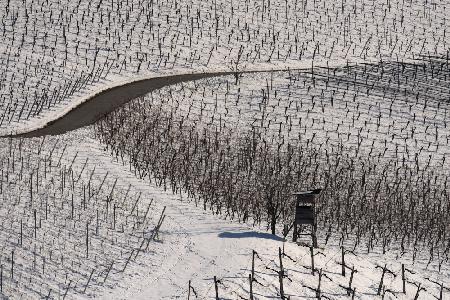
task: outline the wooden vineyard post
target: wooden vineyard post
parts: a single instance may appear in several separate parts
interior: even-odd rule
[[[355,270],[354,265],[351,270],[351,273],[349,283],[349,291],[348,295],[350,296],[350,291],[352,291],[352,285],[354,274],[355,273],[357,273],[357,270]],[[357,288],[353,289],[353,298],[354,296],[354,290]]]
[[[92,270],[89,277],[87,282],[84,288],[83,293],[85,293],[88,286],[90,282],[95,269],[92,269]]]
[[[74,199],[73,194],[72,192],[71,199],[71,218],[73,221],[74,217]]]
[[[115,261],[113,261],[107,270],[106,275],[102,283],[102,286],[106,281],[113,266],[114,262]]]
[[[12,250],[11,259],[11,279],[15,278],[14,277],[14,250]]]
[[[377,293],[377,295],[381,295],[381,292],[384,286],[384,278],[386,273],[388,273],[395,277],[396,277],[395,273],[388,269],[386,264],[385,263],[384,267],[378,266],[375,267],[378,268],[382,269],[382,274],[378,288]]]
[[[252,252],[252,268],[251,275],[253,281],[254,278],[254,274],[255,262],[255,258],[256,252],[254,249]]]
[[[280,295],[281,299],[284,299],[284,287],[283,283],[284,271],[282,260],[282,256],[281,249],[279,246],[279,256],[280,270],[278,274],[279,276],[279,282],[280,288],[279,286]]]
[[[347,268],[351,270],[353,269],[347,265],[345,261],[345,255],[348,253],[352,254],[356,256],[356,255],[353,251],[347,250],[346,251],[343,245],[341,247],[341,262],[339,263],[341,266],[341,275],[345,277],[346,275],[346,268]]]
[[[24,245],[23,244],[23,222],[21,218],[20,223],[20,246]]]
[[[414,284],[417,288],[415,296],[414,295],[414,300],[417,300],[419,297],[420,292],[422,291],[426,291],[426,289],[421,286],[423,284],[419,283],[411,282],[410,283]]]
[[[406,283],[405,270],[405,266],[406,265],[402,264],[402,291],[405,295],[406,293]]]
[[[315,205],[315,199],[317,195],[321,192],[321,189],[315,189],[315,190],[303,192],[297,192],[292,195],[296,195],[296,204],[294,225],[293,234],[293,242],[297,242],[298,236],[301,235],[310,235],[311,237],[313,247],[316,248],[318,247],[316,234],[317,228],[317,223],[315,216],[316,212]],[[298,225],[309,225],[311,232],[308,234],[299,234]]]
[[[88,258],[89,254],[89,224],[90,223],[86,222],[86,258]]]
[[[34,219],[34,237],[37,238],[37,213],[35,208],[33,213]]]
[[[439,300],[443,300],[444,299],[443,297],[444,289],[448,291],[450,291],[450,288],[446,287],[442,282],[440,283],[431,279],[427,277],[426,279],[431,282],[438,285],[439,287],[439,297],[434,296],[436,297],[435,298]]]
[[[190,300],[191,284],[191,280],[189,280],[188,285],[188,293],[187,300]]]
[[[124,272],[132,257],[134,253],[135,249],[133,249],[124,266],[122,270],[122,272]]]
[[[191,280],[189,280],[189,284],[188,289],[189,287],[188,294],[188,298],[186,299],[190,300],[191,290],[192,290],[193,295],[194,293],[195,298],[197,298],[197,293],[194,288],[191,284]]]
[[[253,295],[253,279],[251,274],[249,274],[249,278],[250,292],[250,300],[254,300]]]
[[[30,207],[32,207],[33,201],[33,194],[32,183],[33,185],[32,176],[33,175],[31,172],[30,179]]]
[[[65,292],[63,296],[63,300],[64,300],[67,295],[68,292],[71,286],[72,281],[70,280],[66,290],[65,291]]]
[[[321,268],[318,273],[319,277],[318,286],[316,290],[316,297],[317,299],[321,299],[321,283],[323,272]]]
[[[386,266],[385,266],[382,271],[382,275],[381,278],[377,292],[377,295],[381,295],[381,293],[383,286],[383,282],[386,270]]]
[[[113,230],[115,230],[116,224],[116,205],[114,202],[113,207]]]
[[[215,299],[218,300],[219,300],[218,291],[218,282],[216,276],[214,276],[215,293]]]

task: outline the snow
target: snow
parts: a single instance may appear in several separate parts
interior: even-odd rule
[[[183,74],[208,74],[220,72],[265,72],[244,75],[238,85],[228,88],[226,77],[167,86],[144,97],[142,101],[160,101],[166,112],[172,112],[175,102],[181,100],[178,118],[187,116],[205,126],[231,126],[237,134],[249,128],[252,122],[261,121],[261,97],[252,96],[264,88],[270,77],[277,72],[272,92],[278,91],[278,105],[270,104],[265,125],[267,137],[296,139],[286,133],[287,118],[294,123],[292,135],[304,132],[303,139],[332,147],[346,141],[349,156],[356,152],[359,158],[382,153],[384,158],[424,167],[428,163],[444,177],[450,167],[447,123],[448,78],[433,78],[433,69],[420,78],[400,83],[400,72],[388,74],[373,72],[370,78],[384,94],[371,95],[356,84],[356,77],[366,84],[370,74],[360,70],[368,63],[382,65],[391,62],[415,63],[426,56],[448,57],[449,51],[448,1],[398,0],[316,1],[268,1],[192,0],[128,1],[9,0],[2,2],[0,40],[0,136],[29,133],[48,127],[53,121],[66,118],[80,105],[96,101],[101,93],[138,81]],[[323,295],[331,299],[349,298],[343,286],[348,286],[350,269],[340,276],[341,236],[333,236],[326,245],[321,235],[315,257],[316,273],[311,275],[310,249],[266,232],[266,228],[238,223],[198,206],[183,193],[174,194],[157,185],[151,177],[139,178],[125,158],[118,162],[115,153],[106,153],[91,128],[85,128],[56,137],[25,139],[0,139],[0,287],[0,298],[15,299],[55,298],[62,299],[186,299],[192,284],[190,299],[215,299],[214,275],[219,280],[218,291],[221,299],[249,299],[249,276],[252,268],[252,253],[256,250],[254,291],[255,300],[280,298],[278,251],[283,250],[282,260],[287,276],[283,279],[285,294],[292,299],[315,298],[320,269],[325,273],[321,283]],[[445,285],[443,300],[450,297],[450,265],[447,258],[440,267],[424,252],[414,259],[399,249],[365,251],[359,248],[346,255],[346,264],[356,269],[352,286],[356,288],[355,299],[379,299],[377,291],[384,265],[397,276],[385,275],[386,299],[413,299],[419,290],[418,299],[437,299],[440,283]],[[354,87],[335,86],[330,89],[324,82],[313,88],[291,85],[285,70],[335,68],[341,80],[353,79],[342,71],[348,65],[356,67]],[[401,293],[401,264],[409,270],[406,295]],[[327,104],[331,90],[339,96],[334,107]],[[157,237],[151,240],[163,211],[165,216]],[[395,88],[396,81],[398,89],[386,97],[384,87]],[[322,94],[320,106],[308,100]],[[290,100],[301,106],[301,110],[290,108]],[[352,250],[352,245],[344,242],[344,250]],[[175,93],[186,88],[191,95]],[[139,246],[150,240],[146,251]],[[204,97],[199,86],[212,97]],[[361,142],[365,151],[358,152]],[[244,104],[236,104],[240,96]]]
[[[26,1],[10,0],[1,14],[3,27],[1,34],[0,58],[2,63],[2,84],[0,88],[1,130],[8,130],[25,120],[46,118],[44,112],[55,107],[64,107],[79,99],[122,81],[128,82],[136,78],[177,72],[215,70],[222,68],[229,70],[238,65],[241,70],[261,64],[293,66],[303,61],[330,62],[389,60],[405,60],[417,58],[423,55],[445,55],[448,50],[448,11],[446,1],[437,1],[424,5],[423,1],[342,1],[338,3],[326,1],[305,1],[300,2],[270,1],[262,3],[251,1],[189,1],[184,5],[176,1],[144,2],[137,0],[111,2],[95,1],[48,1],[40,0]]]
[[[126,163],[116,162],[104,153],[100,144],[89,137],[75,147],[81,157],[88,156],[95,160],[98,166],[102,166],[102,171],[121,178],[123,187],[131,183],[135,190],[144,192],[146,196],[156,200],[154,210],[159,211],[165,206],[167,216],[161,229],[161,241],[156,243],[147,253],[131,264],[124,277],[111,289],[107,289],[97,296],[103,299],[186,299],[189,279],[200,299],[212,299],[215,293],[213,279],[214,275],[222,281],[219,287],[221,299],[248,299],[248,276],[251,272],[252,250],[256,251],[261,259],[256,258],[255,271],[255,279],[263,285],[254,284],[255,299],[277,298],[279,289],[277,273],[265,267],[278,270],[278,248],[281,247],[295,262],[285,256],[282,260],[290,281],[285,279],[285,293],[293,299],[301,299],[305,296],[314,297],[314,292],[304,286],[316,287],[319,275],[311,276],[309,249],[265,232],[263,228],[254,228],[248,225],[226,220],[188,202],[183,194],[175,195],[136,177],[127,170]],[[388,268],[396,273],[396,278],[386,275],[385,288],[393,290],[396,294],[386,294],[386,299],[410,299],[414,297],[416,290],[415,286],[407,283],[407,295],[401,294],[401,262],[417,274],[408,274],[408,280],[422,284],[428,290],[421,292],[419,299],[427,299],[438,294],[438,286],[424,279],[429,277],[448,286],[450,282],[450,265],[445,264],[439,272],[435,264],[426,265],[427,259],[417,260],[414,266],[410,256],[400,257],[394,253],[383,254],[377,251],[369,254],[356,251],[357,256],[346,254],[346,263],[359,271],[354,276],[353,286],[357,289],[355,299],[379,299],[376,293],[381,275],[381,271],[375,267],[387,264]],[[326,255],[315,256],[316,269],[323,269],[332,281],[323,278],[322,291],[331,299],[346,298],[345,291],[339,284],[344,286],[348,284],[350,270],[347,269],[346,278],[340,275],[341,266],[339,264],[341,252],[336,238],[332,243],[315,250]],[[142,266],[143,262],[151,267]]]
[[[57,219],[58,212],[70,220],[70,195],[80,196],[94,167],[94,189],[98,188],[107,173],[105,183],[97,199],[81,217],[81,222],[66,223],[62,217],[55,225],[44,222],[38,232],[38,242],[32,240],[32,211],[27,208],[28,175],[19,180],[17,166],[10,182],[18,182],[17,189],[11,184],[0,208],[3,223],[0,239],[5,242],[1,249],[1,264],[5,266],[4,272],[6,296],[19,295],[25,298],[34,298],[38,289],[41,297],[46,296],[50,287],[54,297],[62,297],[67,289],[67,298],[138,299],[167,299],[186,298],[189,280],[201,299],[213,299],[215,292],[213,277],[219,278],[219,295],[226,299],[248,298],[249,289],[248,275],[251,271],[252,250],[256,250],[260,258],[256,259],[255,278],[261,285],[254,282],[254,292],[257,299],[278,298],[279,284],[276,272],[279,268],[278,249],[284,247],[285,251],[295,262],[284,256],[283,261],[288,277],[284,281],[286,294],[295,299],[314,297],[315,293],[310,289],[318,286],[318,274],[311,275],[309,249],[267,234],[265,229],[224,219],[189,202],[185,194],[173,194],[129,171],[128,160],[116,161],[111,154],[103,151],[104,146],[95,138],[91,127],[60,136],[22,140],[26,146],[24,157],[31,152],[32,166],[25,171],[31,174],[54,147],[53,167],[61,155],[63,163],[52,171],[52,178],[42,179],[42,166],[40,179],[47,190],[41,190],[37,203],[58,190],[61,170],[73,169],[75,178],[79,173],[81,178],[76,184],[74,193],[68,186],[61,195],[62,210],[51,211]],[[382,272],[375,267],[387,265],[397,276],[386,275],[385,286],[395,293],[395,297],[388,292],[386,298],[413,299],[417,288],[408,282],[406,295],[401,294],[401,262],[416,274],[408,274],[408,280],[421,284],[427,291],[421,291],[419,299],[429,299],[439,295],[438,285],[428,281],[427,277],[446,286],[450,285],[450,265],[445,261],[440,270],[434,261],[428,265],[427,253],[413,261],[409,255],[401,255],[396,250],[383,254],[380,248],[367,255],[363,249],[357,249],[355,258],[351,253],[346,256],[347,263],[358,271],[354,276],[353,286],[357,288],[355,299],[378,299],[377,290]],[[206,87],[209,93],[214,90],[219,97],[217,110],[213,109],[212,100],[200,98],[201,90],[195,90],[193,82],[182,85],[193,93],[187,102],[181,102],[180,113],[186,113],[187,106],[193,105],[191,118],[203,122],[198,113],[199,107],[206,105],[204,119],[208,119],[213,112],[222,117],[224,122],[238,126],[248,125],[253,118],[260,99],[250,97],[251,91],[263,89],[270,74],[245,75],[238,86],[232,86],[229,93],[225,93],[226,81],[234,78],[211,79],[197,83]],[[109,243],[104,247],[94,235],[91,244],[92,257],[85,261],[83,221],[90,220],[90,224],[95,224],[95,209],[104,210],[104,203],[117,178],[117,185],[113,197],[119,206],[128,188],[132,191],[117,220],[117,224],[123,224],[126,213],[130,211],[135,199],[142,194],[138,207],[139,216],[144,215],[147,205],[151,202],[148,222],[138,228],[128,227],[123,234],[120,229],[112,230],[111,213],[106,212],[106,221],[101,224],[99,237]],[[322,290],[330,299],[347,298],[344,287],[349,283],[349,269],[346,277],[340,276],[340,260],[339,237],[334,236],[325,246],[322,239],[317,250],[326,256],[316,255],[316,268],[322,268],[330,280],[323,277]],[[149,236],[165,206],[166,216],[157,241],[151,242],[147,251],[139,253],[138,258],[130,260],[124,272],[121,272],[131,251],[139,248],[140,237]],[[419,142],[427,143],[426,125],[433,124],[444,130],[436,121],[443,119],[439,113],[430,114],[420,105],[413,109],[418,116],[427,118],[425,124],[415,124]],[[173,98],[165,98],[167,91],[181,89],[179,85],[165,88],[152,94],[152,99],[170,111],[177,99],[183,97],[181,93],[173,93]],[[56,276],[42,277],[33,267],[34,246],[41,247],[40,256],[47,258],[47,270],[52,270]],[[240,88],[251,108],[235,123],[237,114],[233,106],[236,88]],[[27,220],[29,247],[17,246],[18,220]],[[411,113],[402,111],[400,104],[388,120],[382,123],[381,135],[391,122],[405,122]],[[16,274],[22,274],[15,284],[9,281],[10,248],[16,249]],[[69,262],[58,266],[49,259],[49,252],[56,244],[61,256],[68,258]],[[278,91],[281,101],[285,100],[287,78],[283,77],[274,80],[274,89]],[[8,142],[20,143],[18,139],[3,139],[2,153],[3,170],[11,158],[8,152]],[[334,118],[346,120],[339,111],[344,105],[336,98],[336,107],[326,109]],[[282,113],[284,102],[267,115],[275,123]],[[296,100],[306,106],[298,114],[290,112],[293,118],[305,115],[309,103],[300,96]],[[66,234],[51,237],[43,233],[52,226]],[[375,96],[370,99],[379,101],[379,111],[387,110],[389,105]],[[16,194],[26,201],[14,207],[10,201],[16,201]],[[91,270],[96,270],[93,279],[83,294]],[[115,262],[107,280],[103,283],[111,261]],[[36,151],[42,143],[44,149],[39,160]],[[446,156],[444,142],[440,142],[440,154]],[[361,118],[370,119],[372,111],[367,108],[367,116],[363,113]],[[360,113],[369,105],[361,99]],[[69,233],[72,227],[77,228],[73,237]],[[301,96],[303,89],[293,86]],[[15,155],[16,164],[20,166],[20,158]],[[357,121],[355,126],[362,126],[362,121]],[[352,249],[352,245],[345,245],[345,249]],[[87,168],[82,170],[87,158]],[[63,144],[68,145],[63,153]],[[437,109],[432,105],[429,110]],[[57,180],[52,186],[51,180]],[[38,269],[42,263],[38,260]],[[230,114],[224,113],[229,108]]]
[[[53,126],[56,120],[70,119],[70,113],[85,103],[95,102],[104,94],[111,93],[109,101],[111,106],[104,106],[100,109],[93,109],[88,111],[93,117],[106,114],[115,108],[115,102],[124,103],[124,99],[119,99],[114,95],[120,88],[129,89],[131,93],[134,88],[133,83],[148,81],[149,85],[147,93],[153,90],[151,83],[153,79],[162,78],[167,78],[167,85],[171,85],[180,81],[174,78],[176,76],[182,76],[181,82],[192,80],[190,75],[205,75],[205,77],[214,77],[227,75],[230,71],[228,67],[223,66],[210,69],[202,68],[205,70],[179,70],[177,71],[171,70],[167,72],[162,71],[154,74],[143,76],[136,76],[126,80],[112,81],[106,84],[101,85],[85,97],[80,94],[76,94],[63,104],[44,111],[36,118],[31,118],[30,120],[9,125],[6,129],[0,130],[0,136],[8,136],[25,135],[36,131],[36,136],[41,135],[38,130]],[[371,63],[369,60],[356,59],[344,61],[338,60],[331,62],[319,62],[311,60],[304,60],[288,64],[284,63],[272,64],[257,64],[238,71],[241,73],[260,73],[293,70],[307,70],[313,66],[317,68],[323,68],[327,67],[334,68],[345,66],[352,66],[363,63]],[[64,131],[71,130],[87,125],[79,121],[75,118],[65,122],[76,125],[64,125],[69,129],[61,129]],[[52,133],[50,128],[50,134],[58,134],[62,132],[56,130]]]
[[[278,255],[279,248],[284,249],[283,264],[288,277],[284,279],[284,293],[294,299],[313,297],[316,293],[309,288],[316,288],[318,283],[318,270],[322,269],[330,279],[322,277],[322,293],[331,299],[346,298],[346,290],[340,286],[348,285],[350,269],[345,277],[341,276],[339,237],[333,237],[326,246],[322,239],[316,252],[315,261],[317,271],[313,277],[310,267],[310,253],[308,248],[269,234],[264,229],[228,220],[204,210],[188,200],[184,194],[173,194],[144,179],[139,179],[129,168],[127,160],[118,161],[103,150],[104,146],[97,141],[90,127],[57,137],[46,137],[44,144],[41,139],[24,140],[24,147],[35,146],[23,151],[36,153],[39,145],[43,145],[41,157],[47,157],[53,146],[67,144],[60,169],[71,166],[75,175],[80,174],[82,181],[77,181],[76,188],[86,181],[95,166],[94,186],[98,186],[104,176],[108,174],[101,196],[106,197],[117,178],[115,197],[118,204],[128,188],[132,191],[130,200],[143,193],[139,204],[140,216],[151,201],[149,229],[155,225],[164,207],[166,215],[157,240],[150,243],[150,247],[128,263],[125,272],[121,272],[129,253],[126,244],[107,245],[103,254],[104,264],[96,266],[94,260],[80,261],[86,271],[73,273],[78,267],[73,268],[68,264],[55,266],[56,278],[49,277],[46,283],[53,287],[53,297],[63,297],[70,281],[64,281],[64,271],[77,282],[67,292],[67,299],[99,298],[104,299],[183,299],[187,297],[189,280],[199,299],[213,299],[215,294],[213,276],[219,280],[218,288],[221,299],[249,299],[249,285],[248,276],[251,272],[252,250],[256,251],[254,293],[255,299],[279,298],[279,284],[277,272],[279,268]],[[425,254],[413,263],[409,255],[400,256],[394,251],[383,254],[377,248],[369,254],[358,248],[356,255],[346,254],[346,264],[359,272],[354,274],[353,287],[357,287],[355,299],[379,299],[376,294],[382,271],[375,266],[386,266],[398,276],[385,275],[385,288],[394,291],[395,297],[387,292],[386,299],[412,299],[417,291],[414,285],[407,283],[407,295],[401,294],[401,262],[416,273],[407,275],[409,281],[422,284],[426,291],[421,291],[419,299],[429,299],[439,294],[438,285],[428,281],[427,277],[446,286],[450,285],[450,265],[444,262],[439,271],[434,261],[429,265]],[[39,282],[39,259],[37,271],[31,268],[33,253],[33,239],[27,238],[31,245],[24,248],[16,247],[16,274],[24,274],[17,279],[19,290],[11,294],[8,267],[8,247],[3,249],[1,263],[4,267],[4,291],[8,291],[7,296],[14,298],[16,294],[28,299],[36,297],[34,283],[31,289],[23,289],[27,281]],[[74,261],[84,257],[83,237],[81,232],[81,238],[72,242],[81,244],[69,252],[67,247],[59,247],[60,254]],[[100,236],[114,235],[132,244],[133,240],[119,230],[111,230],[111,221],[100,226]],[[3,215],[3,227],[12,219],[21,218],[21,209],[17,208],[7,216]],[[86,284],[92,267],[99,268],[85,293],[81,292]],[[17,233],[1,230],[0,238],[17,238]],[[58,235],[53,243],[63,245],[72,238]],[[107,280],[103,283],[109,261],[116,262]],[[46,245],[41,243],[41,233],[47,225],[42,219],[42,229],[38,229],[39,245],[45,249]],[[144,234],[137,228],[130,232],[131,236]],[[93,256],[97,251],[94,239],[91,246]],[[42,295],[48,294],[47,286],[41,286]],[[130,201],[124,209],[129,211],[134,201]],[[47,269],[53,268],[51,260],[47,260]],[[54,156],[56,160],[62,152],[60,148]],[[88,161],[86,169],[81,172],[87,157]],[[60,285],[52,286],[52,280],[57,280]],[[123,218],[119,217],[117,224],[123,223]],[[351,250],[351,245],[344,245],[346,249]],[[62,213],[69,213],[69,206]],[[48,256],[43,250],[39,255]],[[100,203],[92,207],[102,208]],[[191,299],[197,298],[191,292]],[[1,211],[8,207],[0,206]],[[61,223],[60,230],[65,230]],[[34,201],[39,202],[40,196]],[[57,167],[53,172],[59,172]],[[135,243],[136,250],[139,243]]]

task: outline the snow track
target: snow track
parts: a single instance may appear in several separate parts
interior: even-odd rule
[[[280,71],[309,70],[311,66],[318,67],[327,67],[334,68],[342,66],[351,66],[363,63],[372,63],[369,61],[358,60],[346,61],[335,61],[334,63],[324,62],[313,62],[310,60],[305,60],[292,65],[280,64],[261,64],[236,72],[228,71],[224,68],[216,68],[213,70],[202,70],[188,71],[165,74],[155,74],[148,77],[140,77],[136,78],[131,81],[120,82],[114,82],[100,88],[91,94],[72,99],[58,108],[49,109],[39,117],[27,122],[17,124],[4,131],[0,131],[0,135],[4,137],[35,137],[47,135],[57,135],[89,125],[126,103],[138,97],[143,96],[155,90],[175,84],[203,79],[230,75],[239,76],[242,74],[276,72]]]
[[[93,123],[105,115],[129,101],[152,91],[168,85],[210,77],[227,75],[231,72],[222,72],[218,73],[180,74],[178,75],[162,76],[139,80],[105,89],[98,92],[75,105],[68,106],[68,109],[64,110],[60,115],[54,113],[54,119],[50,121],[40,128],[34,128],[29,131],[16,134],[12,134],[12,136],[32,137],[47,135],[49,134],[54,135],[61,134]]]

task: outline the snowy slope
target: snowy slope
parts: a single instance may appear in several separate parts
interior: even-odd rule
[[[42,297],[74,299],[94,298],[111,299],[186,299],[189,281],[200,299],[213,299],[215,294],[214,275],[219,280],[218,291],[221,299],[249,299],[249,276],[251,272],[252,250],[256,251],[253,291],[256,299],[279,298],[279,248],[284,249],[283,263],[287,276],[284,280],[285,295],[295,299],[314,297],[320,268],[327,276],[322,277],[322,294],[331,299],[347,298],[345,289],[350,279],[349,268],[345,277],[341,276],[339,237],[333,237],[326,246],[322,237],[319,241],[321,249],[316,249],[315,264],[317,271],[313,277],[311,273],[309,248],[289,242],[283,243],[282,238],[268,234],[264,228],[254,228],[249,225],[227,220],[189,202],[184,194],[173,195],[145,179],[138,179],[126,161],[115,161],[94,136],[89,128],[54,138],[23,140],[23,147],[35,146],[22,152],[14,149],[16,163],[13,172],[7,150],[8,140],[3,140],[3,156],[9,159],[3,159],[3,199],[0,209],[2,219],[0,236],[2,240],[0,261],[3,271],[3,292],[6,297],[30,299]],[[375,267],[387,265],[397,276],[386,275],[383,287],[393,292],[398,299],[413,299],[417,289],[412,283],[420,284],[427,289],[420,292],[419,299],[429,299],[439,295],[439,286],[427,280],[427,277],[446,286],[450,284],[450,267],[447,260],[439,269],[434,262],[428,265],[427,252],[416,258],[414,265],[410,256],[392,252],[384,254],[377,247],[368,255],[358,247],[355,254],[346,254],[346,265],[356,268],[352,286],[356,288],[355,299],[380,299],[376,294],[382,272]],[[23,153],[25,169],[28,155],[32,158],[40,151],[42,160],[34,159],[33,166],[41,161],[40,171],[36,168],[31,178],[35,183],[62,178],[51,174],[43,180],[43,169],[43,161],[55,147],[51,172],[61,174],[56,163],[61,156],[61,168],[73,170],[74,178],[79,175],[81,179],[75,181],[75,190],[71,192],[70,171],[67,175],[62,202],[55,207],[50,205],[49,220],[43,219],[46,191],[58,193],[60,182],[56,181],[54,189],[36,191],[33,187],[34,199],[33,204],[40,217],[37,237],[33,237],[33,216],[27,208],[30,198],[28,193],[29,185],[20,183],[21,179],[11,174],[20,173],[18,153]],[[83,221],[94,211],[91,223],[95,227],[95,208],[104,214],[105,200],[114,188],[112,199],[117,208],[117,219],[113,222],[111,209],[100,221],[99,234],[91,227],[90,254],[86,260]],[[148,249],[126,262],[131,249],[138,250],[142,237],[150,235],[165,206],[165,216],[158,238],[150,243]],[[149,217],[145,227],[130,227],[134,218],[125,217],[140,193],[137,224],[151,201]],[[95,195],[85,211],[79,190],[95,167],[92,187]],[[408,274],[407,295],[401,294],[401,262],[416,274]],[[12,210],[8,202],[17,196],[4,197],[15,185],[20,189],[21,203]],[[15,249],[15,277],[11,278],[10,247]],[[23,245],[18,244],[20,218],[24,221],[24,233]],[[75,193],[75,218],[71,217],[70,193]],[[59,220],[57,214],[64,214],[67,222],[54,222],[55,232],[51,233],[52,219]],[[127,189],[131,191],[124,207],[119,206]],[[58,256],[52,255],[48,250],[57,250]],[[59,257],[64,257],[64,264],[58,263]],[[395,298],[388,290],[386,298]],[[23,181],[28,183],[28,175],[24,175]],[[65,144],[65,150],[55,148]],[[346,250],[351,250],[351,245],[344,245]],[[98,187],[105,177],[103,188]],[[192,289],[191,299],[196,299]],[[91,269],[94,275],[89,281]],[[7,169],[10,179],[5,178]],[[124,225],[127,218],[129,226]]]
[[[140,0],[118,1],[90,1],[4,0],[0,16],[2,22],[0,54],[2,83],[0,87],[0,127],[7,130],[11,124],[42,117],[43,113],[60,105],[64,106],[106,87],[141,76],[223,68],[228,70],[245,69],[261,64],[292,65],[307,60],[318,62],[356,60],[403,60],[427,55],[444,56],[448,53],[448,3],[444,1],[425,2],[421,1],[342,1],[338,3],[327,1],[226,1],[144,1]]]
[[[56,105],[50,109],[40,112],[38,117],[23,122],[13,123],[2,129],[0,125],[0,136],[18,136],[27,137],[42,136],[47,134],[56,135],[85,126],[90,125],[105,115],[137,97],[145,95],[155,90],[180,83],[193,81],[206,78],[222,77],[233,73],[230,69],[223,66],[200,70],[186,70],[154,73],[146,76],[135,76],[123,81],[113,81],[83,96],[80,92],[76,94],[62,104]],[[344,65],[352,66],[358,63],[368,63],[369,60],[354,59],[345,61],[337,60],[331,63],[314,62],[310,60],[304,60],[289,64],[283,63],[274,64],[266,63],[255,64],[254,66],[239,70],[239,75],[250,73],[269,73],[290,70],[308,70],[311,66],[336,68]]]
[[[346,265],[355,270],[352,286],[356,299],[429,299],[450,298],[450,273],[448,232],[449,218],[447,184],[450,152],[447,119],[449,88],[449,4],[447,0],[300,1],[160,0],[93,1],[45,0],[3,0],[0,12],[0,135],[35,130],[69,114],[78,106],[94,100],[105,90],[161,76],[227,71],[304,69],[308,71],[259,74],[240,78],[226,77],[164,87],[118,111],[127,117],[112,120],[110,125],[132,133],[116,137],[119,142],[139,153],[141,140],[131,138],[156,134],[141,125],[148,120],[145,109],[151,110],[157,102],[168,117],[168,128],[177,131],[172,125],[193,122],[195,130],[210,129],[218,135],[231,128],[234,137],[259,125],[271,147],[292,142],[327,150],[341,147],[338,153],[351,167],[362,165],[361,172],[348,172],[331,187],[349,186],[348,191],[328,197],[323,210],[331,213],[353,190],[353,184],[369,182],[369,194],[362,187],[346,208],[353,220],[366,220],[360,212],[383,212],[366,219],[380,222],[374,233],[374,222],[363,228],[377,244],[388,243],[388,253],[378,246],[367,254],[364,239],[353,253],[346,253]],[[283,293],[291,299],[320,298],[318,285],[324,299],[350,298],[345,288],[351,279],[349,268],[342,277],[340,262],[342,241],[345,250],[353,250],[354,236],[333,236],[325,243],[323,228],[319,233],[319,249],[315,249],[315,270],[311,269],[310,249],[267,233],[266,229],[232,221],[206,210],[182,193],[174,194],[157,185],[151,175],[141,176],[127,157],[117,161],[124,153],[100,143],[91,127],[55,137],[0,140],[0,299],[187,299],[215,299],[216,288],[221,299],[249,299],[253,252],[255,260],[253,291],[255,299],[280,299],[280,251],[284,268]],[[407,236],[417,258],[403,252],[395,239],[385,240],[385,224],[405,238],[405,227],[414,229],[411,238],[426,243],[430,252],[417,250]],[[390,225],[392,197],[407,216],[398,213]],[[342,214],[321,214],[321,226],[326,225],[328,215],[335,223]],[[406,295],[402,293],[402,263],[407,269]],[[374,169],[387,161],[388,174]],[[384,194],[379,198],[376,189],[382,185]],[[393,273],[382,275],[384,265]],[[177,142],[171,150],[177,154]],[[437,220],[427,217],[434,212]],[[314,169],[310,159],[307,169]],[[110,136],[121,130],[110,130]],[[332,164],[320,164],[323,169]]]
[[[316,295],[308,287],[317,288],[318,274],[311,275],[309,248],[289,242],[284,243],[282,238],[268,234],[264,230],[226,220],[203,210],[187,200],[184,195],[174,195],[137,178],[127,170],[127,166],[113,160],[102,151],[101,146],[94,140],[87,137],[76,149],[81,157],[85,155],[95,159],[103,170],[120,177],[123,185],[131,184],[139,191],[156,200],[156,211],[166,206],[167,217],[164,222],[161,233],[161,242],[154,245],[152,250],[131,264],[124,277],[114,288],[103,290],[101,298],[109,299],[186,299],[189,279],[198,295],[198,299],[212,299],[215,294],[213,277],[216,276],[222,282],[219,286],[220,296],[226,299],[248,299],[249,292],[248,275],[251,271],[252,250],[259,254],[255,261],[255,278],[260,284],[254,282],[254,291],[256,299],[277,298],[279,291],[278,275],[273,270],[279,270],[278,250],[281,246],[289,257],[283,257],[283,263],[289,279],[285,279],[285,293],[293,299],[299,299]],[[385,288],[393,291],[395,295],[387,293],[386,299],[413,299],[417,289],[413,284],[407,284],[407,295],[401,294],[401,263],[405,264],[409,270],[413,270],[417,274],[406,274],[411,282],[421,283],[428,291],[421,291],[420,300],[439,295],[439,287],[424,278],[429,277],[448,286],[450,282],[450,265],[444,264],[439,272],[433,263],[426,267],[427,260],[423,259],[413,265],[410,257],[399,257],[392,253],[382,254],[376,251],[368,255],[361,251],[346,255],[346,265],[355,267],[358,272],[354,276],[353,286],[356,287],[355,299],[379,299],[376,294],[381,276],[381,270],[375,267],[387,264],[388,268],[396,273],[396,278],[386,275]],[[322,292],[331,299],[347,298],[346,291],[338,285],[348,286],[350,269],[345,277],[341,276],[340,254],[337,238],[323,248],[314,251],[324,253],[316,256],[316,268],[324,270],[331,280],[323,278]],[[142,266],[143,262],[151,265],[150,269]]]

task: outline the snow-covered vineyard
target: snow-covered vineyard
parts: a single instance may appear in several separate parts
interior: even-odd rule
[[[2,66],[1,81],[1,126],[10,130],[15,122],[37,116],[108,84],[133,78],[137,75],[168,73],[199,69],[243,69],[256,65],[283,65],[290,67],[328,61],[333,63],[359,60],[405,60],[424,55],[445,56],[448,49],[448,8],[445,1],[343,1],[339,3],[331,1],[157,1],[58,1],[38,0],[26,1],[4,0],[1,16],[2,27],[0,31],[2,38],[0,57]]]
[[[261,227],[254,228],[204,212],[188,201],[186,194],[174,194],[138,178],[130,171],[131,164],[110,158],[87,131],[58,138],[45,138],[29,140],[5,140],[2,146],[3,175],[2,180],[2,231],[1,235],[2,295],[11,298],[78,298],[95,297],[131,299],[187,297],[190,279],[192,299],[209,299],[215,296],[214,276],[216,276],[219,296],[228,299],[249,298],[250,287],[248,277],[252,272],[252,258],[254,262],[254,276],[253,289],[255,298],[277,297],[279,293],[279,247],[283,251],[281,260],[285,274],[284,293],[292,299],[302,296],[315,297],[319,281],[319,272],[323,272],[321,295],[331,299],[351,297],[352,293],[347,287],[355,288],[355,299],[376,298],[384,265],[397,276],[386,274],[380,293],[389,298],[411,299],[418,291],[416,284],[426,289],[419,292],[421,299],[440,295],[440,284],[449,285],[447,262],[440,264],[438,259],[430,261],[427,253],[421,253],[413,262],[412,253],[388,251],[385,255],[381,246],[374,247],[369,253],[363,248],[355,248],[350,238],[343,242],[345,252],[346,276],[342,276],[342,253],[339,247],[339,236],[334,235],[325,245],[325,237],[320,237],[320,248],[313,250],[316,272],[312,275],[310,248],[290,242],[284,243],[282,238],[265,233]],[[402,264],[406,271],[406,295],[402,294]],[[161,228],[156,230],[161,216],[165,216]],[[356,270],[350,283],[352,268]]]
[[[109,0],[1,0],[0,13],[0,206],[0,299],[387,299],[450,299],[450,135],[448,124],[450,117],[450,5],[448,1],[384,0],[282,0],[233,1]],[[293,236],[309,232],[310,225],[299,222],[295,191],[316,190],[311,226],[313,235]],[[17,135],[32,132],[39,137],[25,138]],[[101,108],[108,99],[116,104]]]

